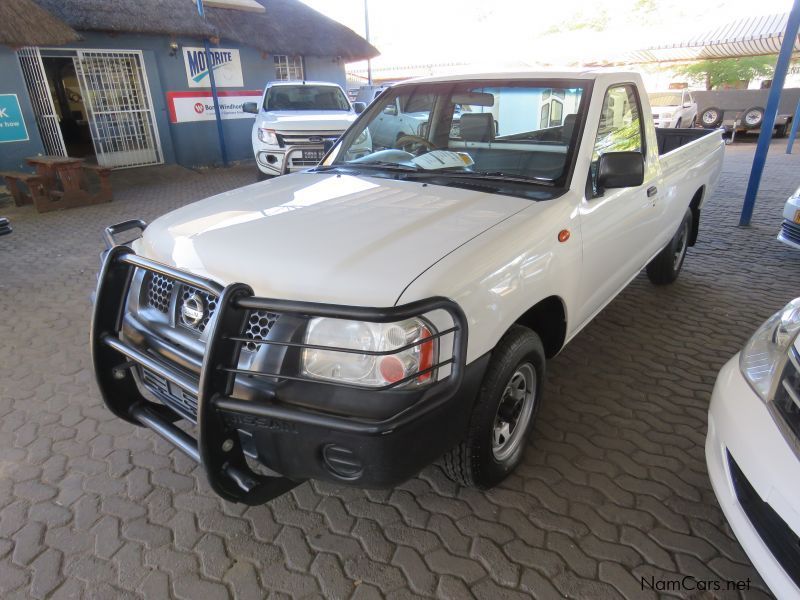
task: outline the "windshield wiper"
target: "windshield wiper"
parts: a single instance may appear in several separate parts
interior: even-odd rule
[[[403,172],[406,173],[419,173],[422,169],[417,166],[406,165],[384,161],[370,161],[372,162],[354,163],[342,163],[316,167],[310,170],[312,172],[322,172],[341,169],[348,170],[356,170],[364,168]]]
[[[504,182],[517,183],[531,183],[553,187],[555,184],[552,180],[534,176],[514,175],[506,174],[500,171],[488,172],[458,171],[442,170],[437,171],[425,171],[421,174],[426,176],[433,177],[439,176],[441,177],[480,180]]]

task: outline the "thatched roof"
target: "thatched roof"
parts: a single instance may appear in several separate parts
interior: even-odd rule
[[[59,45],[81,39],[79,34],[62,21],[30,0],[0,0],[0,43],[13,47],[44,45]]]
[[[251,46],[269,53],[294,54],[317,56],[339,56],[349,61],[366,59],[379,55],[377,50],[349,28],[319,13],[298,0],[256,0],[265,7],[265,12],[258,13],[219,8],[205,7],[207,21],[198,16],[195,2],[191,0],[138,0],[134,2],[123,0],[35,0],[42,6],[78,30],[198,37],[218,37],[222,44],[227,40]]]

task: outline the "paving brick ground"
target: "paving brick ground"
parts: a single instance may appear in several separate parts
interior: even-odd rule
[[[311,482],[266,506],[251,508],[225,503],[212,494],[197,467],[157,436],[114,419],[101,403],[92,379],[87,343],[90,312],[88,293],[95,280],[102,225],[134,217],[151,218],[189,201],[253,181],[252,166],[198,173],[173,167],[116,172],[117,199],[110,205],[39,215],[29,208],[0,207],[14,221],[15,233],[0,240],[0,596],[4,598],[256,598],[271,596],[499,598],[525,597],[626,598],[654,597],[641,590],[640,578],[752,579],[748,598],[766,597],[764,586],[728,529],[708,483],[703,452],[707,406],[717,371],[762,320],[798,293],[800,255],[774,241],[783,201],[799,182],[800,156],[786,157],[781,146],[773,147],[752,229],[736,227],[754,144],[730,146],[721,185],[704,212],[699,244],[690,251],[680,280],[672,287],[654,288],[642,275],[551,363],[545,403],[521,469],[498,489],[483,493],[457,487],[435,465],[393,491],[367,492]]]

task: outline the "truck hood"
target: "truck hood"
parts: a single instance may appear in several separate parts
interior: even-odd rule
[[[394,305],[406,286],[431,265],[466,242],[531,204],[530,200],[463,189],[370,177],[328,174],[298,173],[236,189],[183,207],[154,220],[132,247],[141,255],[226,284],[239,281],[250,285],[257,295],[275,298],[382,307]]]
[[[356,118],[356,114],[351,112],[337,111],[271,111],[263,113],[259,116],[263,127],[283,131],[333,131],[340,132],[349,127]]]

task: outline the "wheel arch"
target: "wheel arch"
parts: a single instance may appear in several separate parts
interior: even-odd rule
[[[566,338],[567,326],[567,316],[565,302],[558,296],[549,296],[539,301],[527,310],[515,320],[514,324],[522,325],[531,329],[537,333],[541,339],[544,347],[546,357],[551,358],[557,354],[563,346]]]
[[[706,190],[703,184],[695,193],[689,205],[692,215],[692,229],[690,233],[689,246],[694,246],[696,242],[699,233],[700,213]]]

